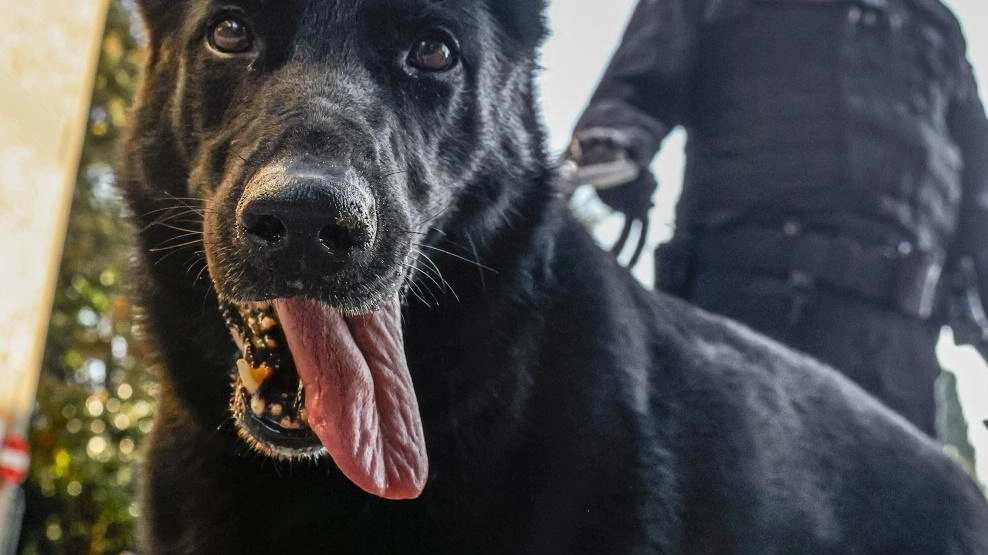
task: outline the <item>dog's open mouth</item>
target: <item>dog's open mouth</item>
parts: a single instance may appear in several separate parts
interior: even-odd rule
[[[405,359],[398,301],[391,301],[373,313],[346,317],[334,308],[317,301],[295,298],[264,303],[238,304],[223,302],[224,315],[243,356],[237,361],[232,406],[242,436],[263,453],[283,459],[303,459],[328,454],[347,478],[366,492],[389,499],[415,499],[423,490],[429,470],[417,402]]]

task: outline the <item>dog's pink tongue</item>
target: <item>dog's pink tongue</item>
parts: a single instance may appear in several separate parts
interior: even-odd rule
[[[338,467],[354,484],[371,494],[388,499],[409,499],[418,497],[424,488],[428,473],[428,464],[420,415],[404,353],[398,302],[392,301],[375,313],[345,319],[334,309],[317,302],[299,299],[283,299],[274,302],[305,391],[308,422]]]

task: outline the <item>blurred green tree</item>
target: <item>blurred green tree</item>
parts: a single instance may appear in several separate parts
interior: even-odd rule
[[[19,552],[25,555],[118,554],[134,547],[138,511],[136,488],[142,439],[150,429],[156,385],[144,365],[137,365],[139,342],[134,342],[136,319],[124,285],[132,259],[131,228],[116,189],[113,168],[115,148],[137,80],[143,54],[133,0],[114,0],[108,15],[87,130],[50,326],[37,404],[31,430],[33,465],[26,487],[27,507]]]

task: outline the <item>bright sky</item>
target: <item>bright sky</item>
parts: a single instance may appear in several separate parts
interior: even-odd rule
[[[562,152],[569,140],[571,131],[619,39],[636,0],[609,0],[605,2],[589,2],[585,0],[557,0],[551,3],[549,16],[554,33],[544,49],[542,61],[545,69],[542,80],[543,109],[553,151]],[[971,439],[978,449],[978,470],[982,481],[988,481],[988,431],[980,422],[988,418],[988,369],[978,355],[969,347],[958,348],[952,344],[948,333],[937,349],[942,365],[956,372],[960,383],[961,402],[968,417]],[[667,139],[655,166],[660,185],[653,216],[653,229],[649,242],[654,245],[664,240],[671,234],[673,209],[679,194],[683,164],[682,155],[685,137],[681,131]],[[968,44],[968,55],[982,84],[982,97],[988,101],[988,31],[977,27],[979,21],[988,24],[988,2],[984,0],[944,0],[952,8],[965,28]],[[644,256],[634,273],[648,284],[652,279],[652,260]],[[615,236],[621,219],[613,218],[604,222],[602,235]]]

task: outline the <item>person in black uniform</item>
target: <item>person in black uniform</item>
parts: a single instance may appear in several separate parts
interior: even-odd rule
[[[837,368],[927,433],[935,434],[934,382],[940,370],[934,351],[946,310],[938,310],[942,277],[961,264],[988,277],[988,126],[957,19],[939,0],[640,0],[622,42],[575,131],[570,156],[579,167],[590,167],[628,158],[640,168],[640,179],[601,192],[601,198],[633,219],[645,220],[654,183],[647,169],[665,136],[679,124],[688,132],[686,173],[673,239],[658,250],[657,286],[711,311],[726,315]],[[980,294],[988,293],[988,280],[981,279]]]

